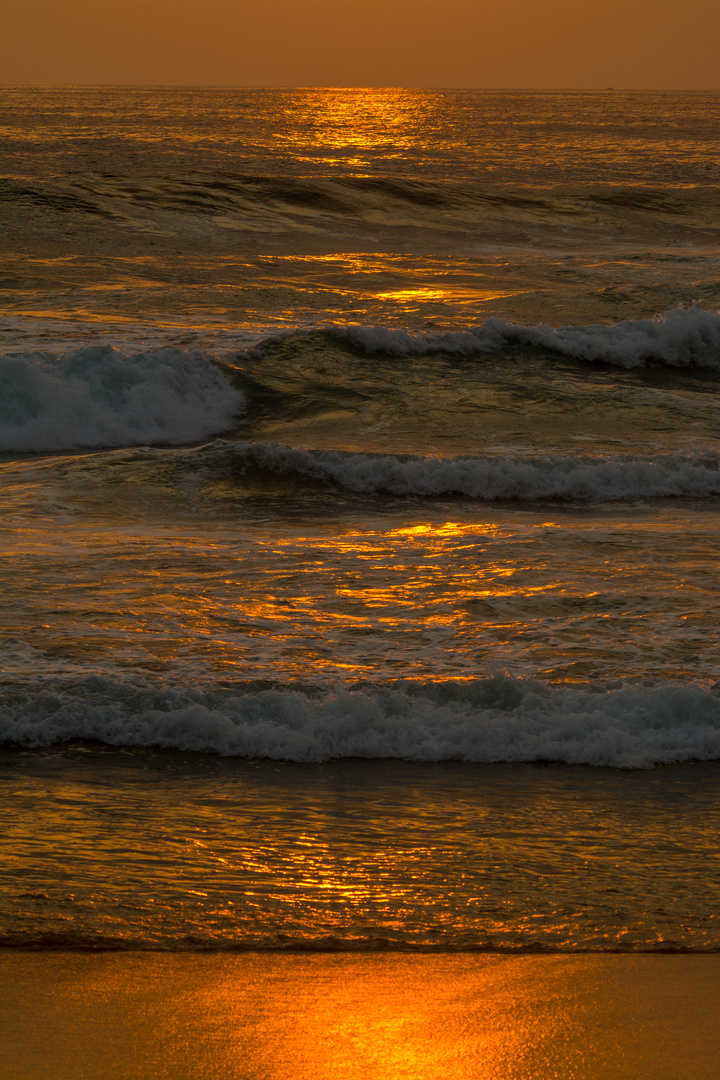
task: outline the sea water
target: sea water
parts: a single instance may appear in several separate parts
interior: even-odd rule
[[[3,567],[1,732],[7,862],[2,884],[2,944],[29,947],[205,949],[717,951],[720,748],[718,527],[720,523],[720,94],[687,93],[19,88],[5,92],[3,204],[8,308],[0,373]]]

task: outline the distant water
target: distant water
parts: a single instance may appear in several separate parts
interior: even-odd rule
[[[720,676],[718,549],[720,497],[720,94],[20,88],[5,92],[3,217],[8,246],[1,283],[9,301],[0,366],[0,458],[5,579],[0,648],[4,781],[15,794],[3,931],[5,944],[122,947],[717,949],[716,917]]]

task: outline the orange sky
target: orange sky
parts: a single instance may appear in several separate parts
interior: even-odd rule
[[[121,83],[263,86],[272,85],[627,88],[720,89],[720,0],[523,0],[185,0],[2,0],[3,43],[0,47],[0,80],[4,83]]]

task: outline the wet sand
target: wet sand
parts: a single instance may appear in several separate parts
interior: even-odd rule
[[[715,1080],[720,1052],[720,955],[349,955],[104,953],[26,953],[6,951],[0,954],[3,982],[4,1080],[104,1080],[164,1078],[171,1080],[351,1080],[355,1078],[432,1080],[552,1080]]]

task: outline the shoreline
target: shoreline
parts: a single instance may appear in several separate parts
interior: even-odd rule
[[[720,969],[719,955],[569,955],[534,956],[355,954],[320,955],[117,953],[110,954],[24,953],[2,949],[0,959],[7,991],[1,1008],[6,1039],[5,1080],[101,1080],[208,1077],[218,1080],[361,1078],[501,1078],[505,1080],[622,1080],[649,1075],[655,1080],[711,1080],[715,1075],[720,1036],[715,1020]]]

